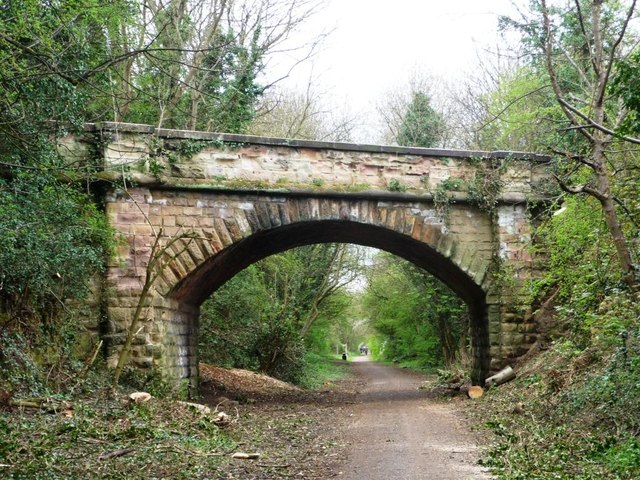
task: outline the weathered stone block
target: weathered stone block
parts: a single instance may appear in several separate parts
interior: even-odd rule
[[[224,220],[220,218],[214,218],[215,231],[221,243],[223,248],[232,245],[233,241],[229,233],[225,224]]]
[[[509,347],[518,347],[524,344],[525,335],[521,333],[502,333],[502,339],[503,345]]]

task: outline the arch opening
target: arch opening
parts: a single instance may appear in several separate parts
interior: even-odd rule
[[[204,262],[172,289],[168,296],[192,312],[198,312],[200,305],[227,281],[248,266],[266,257],[300,246],[323,243],[348,243],[371,247],[386,251],[404,259],[427,271],[446,285],[468,305],[470,319],[470,336],[474,363],[472,377],[473,383],[481,383],[490,370],[489,333],[486,294],[459,266],[427,244],[383,227],[342,220],[328,220],[326,221],[301,222],[257,232],[225,248]],[[195,313],[192,322],[197,325],[197,313]]]

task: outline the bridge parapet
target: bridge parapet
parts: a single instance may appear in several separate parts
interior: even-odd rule
[[[139,185],[207,189],[281,191],[312,193],[322,192],[391,194],[416,196],[426,200],[440,196],[452,201],[474,201],[493,180],[497,202],[516,203],[540,200],[539,185],[547,178],[546,169],[549,157],[519,152],[490,152],[434,149],[309,141],[192,131],[158,129],[147,125],[112,123],[87,125],[88,137],[83,145],[99,146],[100,151],[102,176],[111,180],[127,178]],[[70,150],[82,152],[82,143],[76,142]],[[478,178],[478,171],[485,173]]]

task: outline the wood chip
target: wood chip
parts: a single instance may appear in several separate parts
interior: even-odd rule
[[[231,423],[231,417],[224,412],[218,412],[215,417],[213,421],[216,425],[221,426],[225,426]]]

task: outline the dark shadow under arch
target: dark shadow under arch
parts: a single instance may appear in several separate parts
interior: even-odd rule
[[[468,305],[471,318],[471,336],[474,359],[473,382],[481,384],[489,372],[490,364],[488,318],[485,292],[462,270],[450,260],[428,245],[412,238],[382,227],[343,220],[328,220],[296,223],[259,232],[229,246],[205,262],[192,272],[169,293],[170,297],[182,303],[198,306],[227,281],[243,269],[264,258],[296,247],[319,243],[351,243],[381,249],[403,258],[428,271],[454,291]]]

